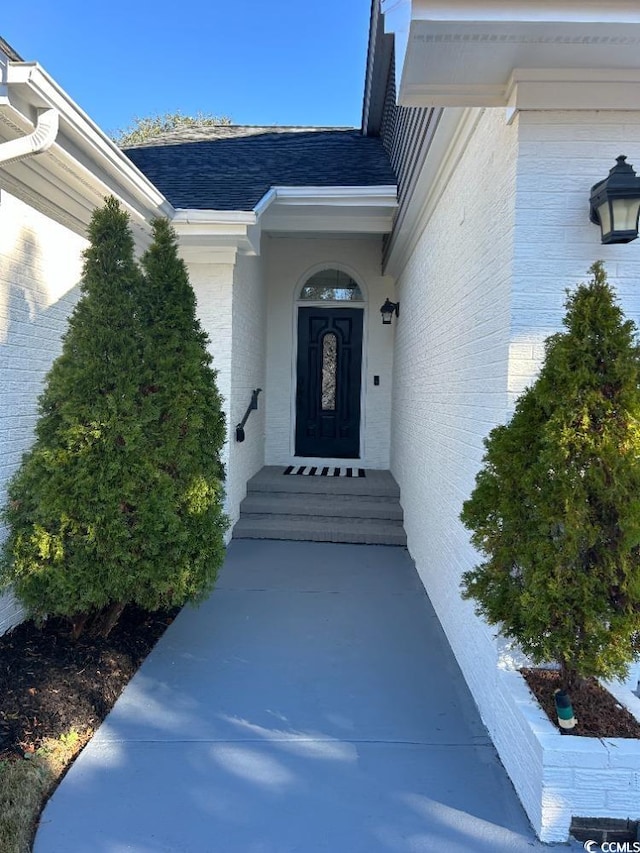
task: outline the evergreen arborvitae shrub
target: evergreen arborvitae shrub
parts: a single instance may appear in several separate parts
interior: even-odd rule
[[[601,261],[591,267],[592,280],[579,286],[567,299],[566,330],[547,339],[544,364],[536,382],[521,395],[509,424],[495,428],[485,441],[486,453],[471,498],[464,503],[461,520],[472,533],[472,542],[487,560],[463,576],[463,597],[475,599],[477,612],[499,627],[502,634],[517,641],[534,663],[558,662],[566,690],[582,677],[625,677],[630,663],[639,657],[640,599],[640,356],[634,323],[625,319],[608,283]]]
[[[143,258],[144,276],[135,262],[133,241],[126,214],[112,197],[92,218],[81,287],[82,295],[70,318],[61,356],[52,364],[41,399],[35,442],[10,484],[5,517],[10,529],[0,564],[0,582],[12,585],[32,616],[60,615],[70,618],[78,634],[90,616],[97,630],[107,634],[128,602],[151,610],[201,599],[211,588],[224,555],[223,472],[219,454],[225,438],[225,426],[206,338],[195,316],[195,300],[184,265],[177,257],[175,237],[165,220],[154,222],[154,243]]]

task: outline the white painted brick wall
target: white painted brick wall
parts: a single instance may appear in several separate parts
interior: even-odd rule
[[[266,371],[265,367],[266,337],[266,299],[263,278],[263,263],[260,257],[239,255],[236,262],[233,289],[232,330],[232,381],[229,432],[229,479],[227,487],[227,510],[234,523],[239,516],[239,506],[246,493],[246,482],[264,465],[265,443],[265,399]],[[258,409],[251,412],[245,428],[245,441],[239,444],[235,439],[235,427],[243,418],[251,398],[252,391],[257,388],[263,388],[258,398]]]
[[[320,266],[339,268],[351,273],[361,285],[368,301],[365,311],[363,375],[365,383],[363,414],[363,440],[361,463],[363,467],[385,469],[389,467],[390,419],[392,361],[394,327],[382,325],[379,310],[386,297],[395,298],[390,278],[380,275],[381,246],[379,237],[344,239],[267,238],[263,239],[263,255],[266,263],[267,309],[266,465],[289,465],[300,461],[293,453],[293,396],[295,392],[294,350],[296,333],[296,298],[305,279]],[[380,375],[380,386],[373,386],[373,375]]]
[[[592,184],[606,177],[621,152],[640,170],[640,113],[606,111],[544,112],[521,113],[519,118],[520,156],[518,163],[513,277],[512,334],[509,390],[511,403],[535,376],[544,354],[542,345],[545,337],[559,330],[564,312],[565,290],[588,278],[588,269],[595,260],[604,259],[610,283],[614,285],[626,315],[640,325],[640,240],[630,244],[603,246],[599,240],[599,229],[589,221],[589,195]]]
[[[602,247],[597,228],[588,222],[590,185],[605,177],[618,154],[625,153],[640,167],[640,113],[525,113],[509,128],[501,110],[487,110],[397,285],[403,312],[397,327],[392,430],[392,470],[401,486],[409,548],[492,737],[536,830],[547,840],[566,838],[570,815],[640,818],[638,755],[623,749],[628,766],[622,776],[614,773],[605,793],[602,779],[595,785],[589,772],[568,771],[577,795],[570,801],[559,793],[560,775],[530,730],[551,725],[529,697],[513,691],[511,678],[521,678],[499,667],[509,665],[502,646],[459,594],[460,575],[478,561],[458,518],[463,500],[470,494],[483,452],[482,440],[496,423],[506,422],[518,394],[534,379],[543,357],[543,338],[561,328],[566,288],[586,279],[588,266],[602,257],[628,316],[640,322],[640,242],[624,246]],[[610,768],[619,747],[599,756],[573,738],[571,755],[564,755],[558,767]]]
[[[246,492],[246,482],[264,463],[265,359],[265,299],[262,278],[262,258],[238,255],[235,264],[188,263],[190,281],[196,294],[198,315],[204,330],[209,336],[214,368],[218,371],[217,384],[222,397],[227,426],[227,440],[222,453],[227,475],[225,509],[233,524],[239,516],[239,505]],[[251,390],[262,386],[258,411],[252,413],[246,428],[246,441],[240,445],[235,440],[235,426],[242,418],[251,397]]]
[[[535,377],[544,356],[544,338],[562,328],[566,289],[588,279],[588,269],[596,259],[604,259],[610,282],[616,289],[624,312],[640,326],[640,241],[628,245],[604,246],[599,241],[599,229],[588,221],[590,186],[605,177],[621,152],[640,166],[640,112],[526,112],[519,116],[520,155],[518,160],[512,298],[512,323],[508,385],[511,409],[518,395]],[[617,740],[613,745],[604,744],[600,755],[591,739],[571,739],[572,749],[566,748],[558,759],[561,772],[550,774],[546,750],[540,824],[535,821],[539,806],[525,795],[522,800],[542,838],[549,841],[565,839],[571,816],[640,817],[640,750],[634,751],[630,742]],[[525,790],[527,763],[508,758],[511,740],[506,737],[497,744],[517,791]],[[628,765],[624,771],[614,772],[615,756],[623,756]],[[557,735],[545,718],[552,744]],[[638,671],[635,666],[628,682],[631,688]],[[592,770],[596,766],[604,768],[600,776]],[[577,753],[579,740],[588,740]],[[584,762],[586,770],[577,769]]]
[[[81,254],[87,242],[3,192],[0,201],[0,366],[1,374],[0,417],[0,492],[4,503],[6,482],[18,466],[22,454],[31,445],[37,414],[36,402],[47,371],[61,349],[61,337],[66,329],[68,316],[78,297],[82,263]],[[197,300],[199,317],[209,336],[229,433],[223,454],[227,475],[226,510],[235,521],[247,479],[263,464],[264,398],[260,399],[261,411],[253,414],[242,451],[232,442],[235,424],[240,420],[250,397],[247,388],[264,387],[264,300],[262,292],[260,259],[239,257],[237,264],[188,264],[190,278]],[[0,596],[0,633],[22,620],[23,614],[12,595]]]
[[[233,490],[233,486],[230,482],[230,432],[232,389],[232,306],[234,267],[233,263],[187,263],[189,278],[197,300],[197,313],[202,326],[210,338],[209,349],[213,357],[213,367],[217,372],[217,385],[220,393],[227,426],[227,439],[222,452],[222,460],[225,466],[227,480],[225,487],[227,498],[224,509],[229,512],[228,497]]]
[[[4,191],[0,191],[0,502],[4,505],[6,498],[6,483],[19,465],[22,455],[31,446],[37,415],[37,399],[42,390],[45,376],[53,361],[61,352],[61,336],[66,330],[68,316],[78,297],[82,263],[81,254],[86,245],[85,240],[19,201]],[[23,619],[23,614],[10,594],[0,598],[0,634]],[[7,533],[0,529],[0,539]]]
[[[20,603],[15,597],[9,589],[0,596],[0,635],[5,633],[25,620],[26,614]]]
[[[398,282],[397,291],[401,304],[394,368],[392,416],[392,470],[401,488],[409,550],[486,721],[498,713],[499,696],[495,693],[497,651],[492,631],[473,614],[473,605],[460,599],[460,574],[474,564],[476,557],[458,517],[464,500],[469,496],[482,454],[482,437],[506,415],[510,317],[511,239],[514,219],[517,129],[506,126],[502,112],[485,112],[425,231]]]
[[[501,672],[499,689],[504,699],[503,727],[510,737],[512,761],[522,768],[518,778],[518,792],[540,837],[546,842],[563,841],[567,838],[572,817],[600,817],[626,819],[637,815],[640,798],[640,742],[634,739],[608,738],[602,739],[562,735],[537,705],[519,672]],[[640,719],[640,700],[618,685],[608,684],[619,702]]]

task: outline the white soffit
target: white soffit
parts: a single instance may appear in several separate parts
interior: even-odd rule
[[[577,92],[578,84],[603,81],[604,88],[593,96],[592,108],[635,108],[640,105],[637,84],[640,80],[640,0],[524,0],[484,0],[382,0],[386,30],[395,34],[396,78],[399,82],[399,103],[409,106],[503,106],[513,101],[514,71],[520,80],[526,79],[525,70],[541,70],[547,73],[546,81],[555,84],[569,83],[565,99],[569,106],[572,97],[584,100]],[[618,81],[629,89],[614,105],[606,101]],[[535,100],[542,103],[540,83],[544,81],[537,77]]]
[[[397,204],[397,186],[339,187],[273,187],[255,208],[263,232],[378,234],[385,234],[391,231]]]
[[[256,216],[254,212],[186,209],[177,209],[172,218],[171,223],[179,239],[179,251],[182,258],[189,263],[220,263],[233,264],[238,251],[249,254],[259,254],[259,234],[256,235]]]

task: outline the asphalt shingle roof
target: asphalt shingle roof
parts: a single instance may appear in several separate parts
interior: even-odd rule
[[[123,151],[176,208],[226,210],[251,210],[272,186],[298,187],[361,186],[395,185],[396,179],[381,141],[377,138],[363,136],[358,129],[220,126],[209,128],[182,128]]]

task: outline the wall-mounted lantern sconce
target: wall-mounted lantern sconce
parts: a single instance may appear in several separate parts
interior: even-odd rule
[[[638,222],[640,211],[640,181],[631,165],[626,163],[626,156],[619,155],[615,166],[610,169],[609,176],[592,187],[590,199],[590,221],[601,226],[601,242],[605,244],[628,243],[638,238]]]
[[[383,325],[387,325],[391,324],[393,315],[395,312],[396,317],[399,317],[399,303],[393,303],[387,297],[385,302],[380,309],[382,317],[382,321]]]

